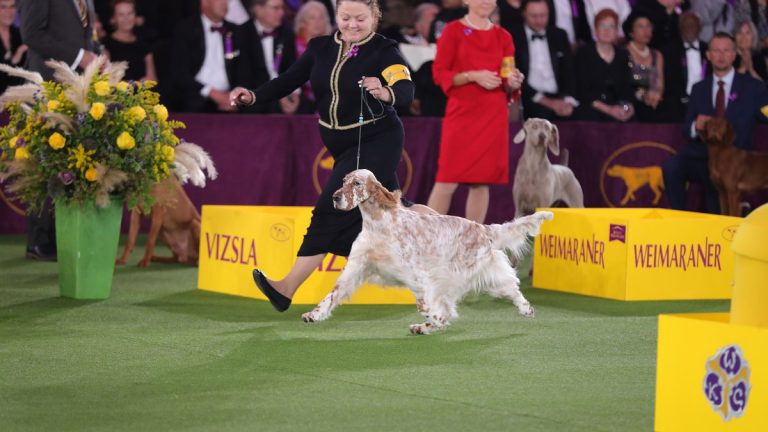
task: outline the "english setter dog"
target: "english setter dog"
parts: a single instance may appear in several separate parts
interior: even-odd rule
[[[414,334],[426,334],[447,328],[450,319],[457,317],[456,304],[470,291],[484,291],[495,297],[511,300],[524,317],[534,317],[534,309],[520,291],[518,278],[504,251],[519,257],[527,243],[527,236],[537,234],[543,221],[554,217],[551,212],[539,212],[504,224],[484,225],[454,216],[421,214],[407,209],[400,204],[400,194],[390,192],[378,182],[372,172],[363,169],[352,172],[345,177],[342,188],[333,194],[334,208],[347,211],[360,207],[364,227],[352,246],[348,261],[331,292],[311,311],[302,315],[304,322],[315,322],[324,320],[365,281],[385,286],[403,286],[409,288],[415,296],[418,311],[427,319],[424,323],[410,325],[410,332]]]

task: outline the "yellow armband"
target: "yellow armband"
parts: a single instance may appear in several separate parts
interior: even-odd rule
[[[404,79],[411,80],[410,72],[408,68],[404,65],[400,64],[396,64],[388,67],[381,73],[387,82],[387,86],[391,86],[398,81]]]

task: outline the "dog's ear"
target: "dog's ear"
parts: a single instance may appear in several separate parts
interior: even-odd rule
[[[553,154],[557,156],[560,154],[559,143],[559,134],[557,126],[553,124],[550,124],[551,128],[549,139],[547,143],[549,149]]]
[[[730,121],[725,121],[723,136],[723,144],[729,146],[733,146],[735,142],[735,131]]]
[[[522,127],[514,137],[512,141],[516,144],[518,144],[524,141],[526,134],[525,127]]]
[[[391,192],[375,179],[369,179],[370,188],[369,192],[371,196],[377,195],[377,202],[381,205],[385,207],[395,207],[398,205],[400,198],[400,192]]]

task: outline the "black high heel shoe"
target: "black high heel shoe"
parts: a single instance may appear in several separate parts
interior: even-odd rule
[[[254,269],[252,275],[257,286],[260,290],[269,300],[274,309],[282,313],[290,307],[292,300],[284,296],[272,287],[263,273],[259,269]]]

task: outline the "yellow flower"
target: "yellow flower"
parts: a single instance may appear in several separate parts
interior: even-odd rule
[[[24,160],[29,159],[29,153],[26,147],[20,147],[15,150],[15,159],[18,160]]]
[[[167,108],[163,105],[162,104],[158,104],[153,107],[153,110],[159,120],[164,121],[166,121],[168,117],[168,112]]]
[[[126,92],[129,90],[130,86],[130,85],[128,82],[124,81],[120,81],[116,86],[117,89],[122,92]]]
[[[138,106],[134,106],[128,110],[128,116],[135,121],[138,122],[142,121],[146,117],[146,113],[144,109],[142,107]]]
[[[132,149],[135,145],[135,141],[133,137],[127,132],[122,132],[117,139],[117,146],[122,150],[127,150]]]
[[[69,149],[69,155],[68,160],[72,163],[68,164],[68,168],[76,168],[82,172],[85,168],[91,164],[91,157],[95,152],[95,150],[90,150],[86,151],[82,144],[80,144],[74,149]]]
[[[64,147],[66,142],[66,138],[57,132],[54,132],[49,138],[48,140],[50,147],[54,149],[54,150],[58,150]]]
[[[761,108],[761,112],[764,116],[768,117],[768,105],[766,105]]]
[[[56,100],[50,100],[49,102],[48,100],[47,107],[48,111],[54,111],[58,109],[60,105],[60,102]]]
[[[175,155],[175,150],[173,147],[165,145],[161,147],[161,153],[163,157],[164,160],[168,161],[172,161]]]
[[[97,180],[97,172],[95,168],[94,167],[90,167],[85,173],[85,177],[87,181],[93,182]]]
[[[105,96],[109,94],[111,90],[108,81],[99,81],[95,83],[94,84],[94,89],[97,95],[101,96]]]
[[[9,143],[9,148],[15,148],[17,144],[18,136],[13,136],[15,137],[10,138]]]
[[[106,111],[106,107],[103,103],[99,102],[95,102],[97,103],[93,103],[91,108],[89,112],[92,118],[98,121],[99,120],[101,119]]]

